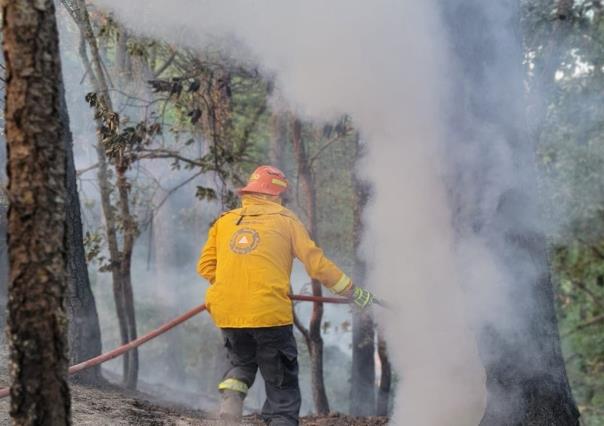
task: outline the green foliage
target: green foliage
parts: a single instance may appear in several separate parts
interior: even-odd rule
[[[196,197],[202,200],[215,200],[217,199],[217,195],[215,190],[211,188],[199,186],[197,186],[196,194]]]
[[[129,117],[122,117],[111,109],[107,107],[107,100],[102,96],[98,96],[98,93],[91,92],[86,95],[85,99],[90,106],[95,109],[95,119],[99,120],[102,124],[99,130],[107,157],[115,162],[117,166],[124,169],[128,169],[131,165],[139,159],[139,154],[143,147],[150,145],[154,137],[161,134],[161,125],[157,122],[153,122],[141,121],[133,126],[129,126]]]
[[[318,234],[316,239],[329,256],[341,267],[351,273],[354,263],[355,250],[353,237],[355,233],[353,219],[354,209],[357,203],[357,197],[354,186],[354,174],[356,169],[358,136],[349,117],[345,116],[333,123],[320,123],[304,122],[302,128],[302,141],[305,146],[316,193]],[[291,145],[291,126],[287,126],[282,136],[286,142],[282,148],[282,167],[289,178],[290,184],[288,207],[293,209],[303,221],[307,216],[300,191],[299,173]]]
[[[604,400],[604,258],[599,248],[576,242],[567,246],[559,247],[553,252],[553,266],[558,282],[557,290],[560,320],[568,371],[575,396],[586,419],[586,424],[602,425],[602,415],[598,410]]]
[[[102,242],[103,240],[100,232],[96,232],[86,231],[84,238],[84,245],[86,253],[86,259],[88,263],[100,257],[101,252],[102,248]]]

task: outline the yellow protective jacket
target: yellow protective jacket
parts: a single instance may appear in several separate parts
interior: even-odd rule
[[[290,277],[294,256],[301,260],[310,276],[335,292],[340,292],[350,286],[350,280],[336,265],[326,258],[323,252],[310,238],[304,226],[294,213],[279,204],[257,196],[245,195],[242,199],[242,207],[223,214],[209,230],[208,239],[202,250],[196,271],[211,283],[206,293],[206,305],[216,325],[221,328],[249,328],[287,325],[293,323],[292,303],[288,297],[290,290]]]

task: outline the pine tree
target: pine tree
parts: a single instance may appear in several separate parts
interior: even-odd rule
[[[10,272],[9,295],[8,336],[10,352],[11,398],[10,414],[15,425],[51,424],[56,425],[70,424],[70,398],[67,380],[67,319],[63,302],[66,289],[67,252],[65,248],[66,230],[65,204],[66,200],[65,174],[66,156],[63,140],[64,129],[59,118],[61,71],[55,8],[52,0],[16,0],[3,3],[3,44],[7,68],[6,105],[6,124],[9,213],[8,218],[8,247]]]

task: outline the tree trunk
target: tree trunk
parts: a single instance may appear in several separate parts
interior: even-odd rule
[[[1,336],[4,336],[4,329],[6,321],[7,290],[8,288],[8,255],[6,241],[7,225],[6,221],[7,207],[7,200],[4,193],[4,188],[0,186],[0,332],[2,332]],[[4,341],[2,337],[0,337],[0,341]]]
[[[389,407],[392,379],[392,369],[388,355],[386,342],[381,332],[378,332],[378,354],[381,366],[381,374],[378,392],[377,411],[377,416],[389,416]]]
[[[375,416],[376,405],[375,378],[375,363],[374,359],[375,347],[375,335],[373,318],[370,309],[361,311],[354,311],[352,326],[352,360],[351,385],[350,414],[356,416]],[[355,191],[355,204],[353,214],[353,236],[355,255],[354,275],[353,279],[356,285],[365,287],[366,269],[365,262],[359,257],[359,249],[362,237],[362,214],[368,198],[368,188],[366,184],[360,181],[355,173],[353,177],[353,184]],[[356,160],[361,158],[361,147],[358,135],[355,142]]]
[[[61,104],[60,115],[61,124],[64,130],[64,138],[66,154],[66,181],[67,197],[66,201],[68,270],[67,280],[68,294],[65,302],[70,324],[69,331],[70,364],[76,364],[100,354],[102,348],[99,321],[94,296],[91,290],[84,249],[79,197],[76,179],[76,172],[73,154],[73,142],[63,84],[60,88],[60,100]],[[101,378],[99,365],[77,374],[74,378],[78,382],[91,384],[98,383]]]
[[[526,322],[518,331],[522,333],[519,342],[509,342],[505,334],[493,329],[482,330],[479,338],[487,375],[488,398],[486,412],[480,425],[485,426],[507,425],[564,426],[579,425],[579,413],[576,407],[567,378],[564,361],[561,351],[554,302],[553,286],[547,268],[546,240],[540,235],[510,229],[503,237],[506,250],[515,250],[517,254],[523,255],[532,260],[541,272],[531,290],[534,298],[530,306],[531,311]],[[501,200],[498,220],[507,222],[511,218],[504,213],[517,201],[526,202],[523,198],[513,199],[518,194],[510,194],[510,198]],[[538,359],[541,368],[526,368]],[[486,348],[499,348],[495,355]],[[515,256],[510,256],[505,262],[511,262]]]
[[[329,405],[325,389],[323,366],[323,350],[324,346],[321,334],[321,325],[323,314],[323,304],[314,301],[308,331],[309,354],[311,363],[311,383],[314,403],[318,415],[325,415],[329,413]],[[292,132],[292,142],[304,199],[303,203],[310,229],[310,235],[317,242],[316,204],[315,190],[302,135],[302,124],[298,119],[294,119]],[[312,280],[312,292],[314,296],[321,296],[322,292],[321,284],[317,280]]]
[[[173,289],[165,284],[174,281],[174,267],[182,264],[181,247],[179,247],[179,238],[182,233],[178,228],[180,224],[173,219],[178,216],[179,206],[178,199],[170,195],[168,191],[160,189],[155,195],[155,205],[165,200],[161,208],[155,210],[151,219],[150,236],[151,241],[150,250],[153,254],[153,274],[156,279],[153,288],[153,295],[157,302],[158,321],[167,321],[177,315],[180,309],[179,296]],[[165,335],[165,345],[171,349],[164,352],[156,358],[162,366],[158,378],[168,383],[185,383],[188,378],[187,374],[185,349],[183,343],[187,338],[187,331],[178,328]],[[215,383],[221,381],[212,382],[208,377],[208,383],[215,387]],[[221,357],[225,354],[219,353],[217,357]],[[213,372],[218,374],[222,370],[218,370]]]
[[[269,142],[269,152],[268,152],[270,164],[280,169],[284,169],[283,151],[285,136],[285,128],[288,126],[282,114],[274,113],[271,117],[271,134]]]
[[[137,336],[131,277],[131,259],[136,231],[134,220],[129,212],[128,199],[129,184],[125,175],[125,168],[116,163],[117,182],[121,227],[124,231],[123,240],[123,248],[120,252],[118,240],[118,222],[111,199],[112,190],[109,175],[109,166],[101,130],[104,125],[102,118],[98,116],[97,120],[98,136],[96,149],[98,160],[98,171],[97,176],[100,190],[102,211],[105,218],[106,232],[113,285],[113,291],[122,344],[128,343]],[[80,55],[93,86],[98,95],[100,107],[112,113],[113,109],[108,84],[103,69],[96,39],[94,34],[85,2],[81,0],[76,0],[74,18],[81,32],[82,42],[80,49]],[[126,386],[135,389],[138,376],[138,349],[132,349],[123,358],[123,379]],[[89,58],[85,48],[86,44],[90,47],[91,58]]]
[[[116,52],[115,56],[117,71],[120,79],[126,80],[131,77],[131,65],[130,56],[128,50],[128,42],[129,36],[127,31],[123,26],[119,25],[118,30],[116,46]]]
[[[6,143],[4,135],[0,135],[0,343],[4,342],[5,332],[8,283],[8,256],[6,240],[7,234],[7,218],[8,200],[6,196],[6,187],[7,185],[5,172],[7,167],[6,160]],[[0,116],[0,129],[5,127],[4,118]],[[4,96],[5,87],[3,86],[1,96]]]
[[[524,77],[522,41],[519,36],[519,5],[517,0],[506,1],[504,8],[499,0],[444,0],[445,17],[454,53],[455,64],[463,78],[452,79],[453,94],[449,109],[453,112],[447,135],[448,143],[458,152],[471,152],[480,155],[480,164],[466,163],[456,164],[456,178],[452,180],[451,191],[454,203],[456,229],[460,240],[481,242],[482,256],[490,256],[505,287],[498,290],[496,301],[481,300],[491,307],[479,323],[478,341],[481,357],[487,373],[487,408],[481,423],[485,426],[516,425],[570,426],[579,424],[577,411],[566,375],[555,314],[553,290],[549,272],[545,238],[540,234],[536,203],[536,176],[534,160],[534,144],[530,140],[526,126],[526,98],[523,85]],[[484,286],[497,284],[487,281],[481,283],[483,294],[488,294]],[[450,161],[460,156],[454,152],[450,152]],[[501,176],[505,177],[505,184],[499,184]]]
[[[128,343],[128,335],[129,336],[125,303],[123,293],[123,278],[119,270],[119,260],[121,256],[119,250],[117,238],[117,225],[111,200],[111,184],[109,178],[109,170],[101,140],[97,142],[96,150],[99,163],[97,177],[101,199],[101,206],[105,220],[105,229],[111,265],[112,287],[121,341],[122,345]],[[131,355],[127,354],[123,358],[123,379],[125,383],[129,375]],[[97,126],[103,125],[98,123]]]
[[[53,0],[14,0],[3,5],[3,42],[7,68],[6,109],[5,113],[8,157],[8,197],[10,201],[8,220],[8,238],[10,273],[8,332],[10,353],[11,399],[10,414],[15,425],[51,424],[56,425],[70,425],[70,398],[67,380],[67,319],[64,307],[64,297],[66,293],[67,256],[66,245],[66,157],[63,127],[60,118],[60,96],[61,72],[57,30]]]
[[[356,416],[375,416],[376,404],[375,379],[375,363],[374,359],[375,349],[375,339],[374,324],[371,312],[366,310],[353,313],[352,332],[352,361],[351,384],[350,414]],[[362,285],[359,281],[357,284]]]
[[[105,221],[105,232],[109,254],[110,267],[112,278],[112,287],[118,322],[120,333],[121,345],[125,344],[129,342],[129,335],[127,319],[126,306],[124,298],[124,290],[123,277],[120,273],[120,264],[121,254],[119,250],[117,230],[117,221],[111,199],[112,190],[109,175],[109,168],[100,132],[98,132],[96,149],[98,161],[98,166],[97,177],[101,201],[101,207]],[[129,353],[123,356],[123,380],[126,383],[129,376],[131,355]],[[97,128],[100,129],[103,125],[102,121],[99,117],[97,120]],[[94,81],[99,82],[94,77],[90,77]],[[92,76],[91,71],[87,74]]]
[[[136,320],[133,292],[131,278],[131,261],[137,230],[136,224],[130,212],[129,205],[129,184],[125,175],[125,168],[117,166],[117,184],[119,195],[119,203],[120,215],[122,219],[123,237],[123,245],[119,268],[119,273],[122,284],[123,298],[126,317],[127,331],[128,335],[127,339],[130,341],[137,339]],[[137,383],[139,366],[138,351],[129,351],[126,355],[129,359],[129,369],[126,373],[125,382],[127,387],[135,390]]]

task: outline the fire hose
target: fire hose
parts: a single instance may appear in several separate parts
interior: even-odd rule
[[[115,349],[85,361],[69,367],[69,374],[74,374],[84,370],[111,360],[131,350],[140,346],[177,326],[191,318],[206,310],[206,305],[202,304],[190,310],[178,317],[166,323],[146,334]],[[351,300],[338,297],[325,297],[305,295],[290,295],[290,299],[297,301],[303,301],[318,302],[336,304],[349,304]],[[8,396],[10,392],[10,387],[0,388],[0,399]]]

